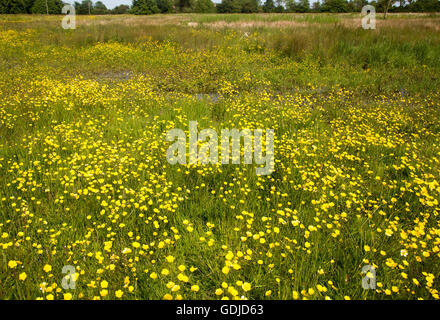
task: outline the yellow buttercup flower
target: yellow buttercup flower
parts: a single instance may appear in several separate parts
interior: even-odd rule
[[[243,282],[242,288],[245,292],[246,290],[246,292],[251,290],[251,284],[247,282],[245,282],[244,284]]]
[[[229,267],[226,266],[222,268],[222,272],[225,274],[228,274],[229,272]]]
[[[107,296],[108,294],[108,290],[107,289],[103,289],[100,291],[100,295],[103,297]]]
[[[51,271],[52,270],[52,266],[48,264],[46,264],[43,268],[43,270],[47,273]]]

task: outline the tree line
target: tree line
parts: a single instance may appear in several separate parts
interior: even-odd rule
[[[0,14],[61,14],[61,11],[64,5],[69,4],[64,2],[61,0],[0,0]],[[93,3],[91,0],[84,0],[81,2],[74,1],[74,5],[76,14],[124,14],[130,12],[130,6],[126,5],[120,5],[111,10],[107,8],[103,2],[99,1]]]
[[[133,0],[132,6],[121,5],[109,10],[102,1],[83,0],[79,2],[74,2],[76,14],[141,14],[171,13],[175,12],[188,13],[254,13],[263,12],[270,13],[293,12],[303,13],[310,12],[329,12],[333,13],[360,12],[362,7],[367,4],[373,5],[377,12],[382,12],[390,4],[389,12],[440,12],[440,0],[374,0],[370,1],[364,0],[320,0],[313,2],[306,0],[224,0],[217,4],[209,0]],[[62,7],[66,4],[61,0],[0,0],[0,14],[60,14]]]

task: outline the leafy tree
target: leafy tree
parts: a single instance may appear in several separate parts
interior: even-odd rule
[[[368,4],[368,1],[366,0],[353,0],[352,3],[352,11],[356,12],[360,12],[362,9],[362,7]]]
[[[267,13],[274,12],[275,10],[275,5],[273,1],[274,0],[266,0],[266,1],[263,6],[263,11]]]
[[[98,1],[94,4],[93,8],[92,13],[97,15],[106,14],[107,14],[109,10],[107,8],[104,3],[100,2],[102,1]]]
[[[31,8],[33,5],[34,0],[0,0],[0,14],[16,14],[31,13]]]
[[[127,5],[120,5],[118,6],[117,6],[111,10],[111,13],[114,14],[125,14],[129,12],[130,7]]]
[[[253,13],[258,12],[259,6],[258,0],[241,0],[241,12],[244,13]]]
[[[316,12],[320,12],[321,10],[321,5],[319,1],[317,1],[313,3],[312,6],[312,11]]]
[[[285,11],[285,7],[284,6],[285,0],[276,0],[275,3],[275,12],[280,13],[284,12]]]
[[[296,2],[296,12],[304,13],[309,11],[310,9],[310,5],[309,0],[299,0],[297,4]]]
[[[287,10],[290,12],[298,12],[302,13],[310,11],[310,5],[309,0],[299,0],[298,2],[294,0],[287,0],[286,3]]]
[[[322,11],[325,12],[337,13],[346,12],[348,11],[347,6],[347,2],[344,0],[324,0],[324,2],[321,8]]]
[[[212,1],[210,0],[198,0],[195,2],[195,6],[194,11],[198,13],[211,13],[215,12],[215,7]]]
[[[384,19],[386,19],[388,11],[390,7],[396,0],[385,0],[383,1],[384,13]]]
[[[241,5],[238,0],[222,0],[222,2],[221,3],[217,5],[217,11],[220,13],[237,13],[241,12]]]
[[[18,0],[18,2],[22,3],[23,7],[25,11],[25,13],[31,13],[31,9],[34,4],[35,0]],[[61,0],[58,1],[61,3]]]
[[[286,11],[290,12],[294,12],[295,8],[295,0],[285,0]]]
[[[93,7],[93,4],[91,0],[82,0],[82,3],[76,2],[74,4],[76,14],[82,15],[89,14],[90,14]]]
[[[195,4],[195,0],[176,0],[177,7],[178,7],[180,12],[191,12],[194,10]]]
[[[281,13],[285,11],[285,10],[284,6],[281,5],[277,5],[275,8],[275,12],[277,13]]]
[[[33,3],[32,7],[30,9],[30,13],[37,14],[47,14],[45,13],[54,14],[61,14],[61,12],[63,4],[60,0],[35,0]]]
[[[418,0],[411,3],[410,2],[409,9],[410,11],[419,12],[436,12],[440,11],[440,1],[438,0]]]
[[[173,0],[157,0],[157,5],[161,13],[169,13],[174,12],[174,5]]]
[[[155,0],[133,0],[132,12],[135,14],[152,14],[159,13],[160,11]]]

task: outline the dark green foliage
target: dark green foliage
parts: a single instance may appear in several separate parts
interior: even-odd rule
[[[197,13],[212,13],[216,11],[215,7],[212,1],[210,0],[196,0],[195,5],[194,11]]]
[[[48,10],[50,14],[60,14],[62,6],[62,0],[47,0],[47,8],[46,5],[46,0],[0,0],[0,14],[22,14],[31,13],[46,14]]]
[[[419,0],[417,1],[413,1],[408,7],[408,11],[419,12],[439,12],[440,10],[440,1],[438,0]]]
[[[108,12],[108,10],[104,3],[100,2],[102,1],[97,1],[94,5],[93,7],[92,14],[100,15],[101,14],[107,14]]]
[[[160,11],[155,0],[134,0],[133,3],[132,9],[132,13],[137,14],[152,14],[159,13]]]
[[[297,1],[293,0],[286,0],[286,10],[289,12],[302,13],[309,12],[310,10],[310,4],[309,0],[301,0]],[[320,3],[318,2],[317,2],[318,4]]]
[[[217,11],[220,13],[237,13],[241,12],[241,6],[238,0],[222,0],[222,2],[221,3],[217,5]]]
[[[309,11],[310,9],[310,4],[308,0],[300,0],[296,5],[296,12],[304,13]]]
[[[320,12],[321,10],[321,5],[319,1],[315,1],[317,2],[313,2],[312,7],[312,11],[315,12]]]
[[[25,8],[23,6],[19,1],[13,0],[2,0],[0,3],[0,14],[9,13],[13,13],[11,14],[18,13],[23,13],[25,12]]]
[[[76,14],[83,15],[88,14],[99,15],[111,13],[116,13],[114,14],[122,13],[126,13],[129,8],[130,7],[122,5],[117,7],[113,10],[108,10],[104,3],[102,1],[98,1],[94,3],[90,0],[82,0],[82,2],[80,3],[75,1],[74,5],[76,13]],[[123,11],[124,6],[125,8],[125,12]]]
[[[169,13],[178,12],[187,13],[191,12],[202,13],[251,13],[264,12],[268,13],[295,12],[299,13],[312,12],[328,12],[333,13],[360,12],[363,6],[370,4],[376,8],[376,12],[383,12],[387,5],[389,0],[323,0],[310,2],[310,0],[224,0],[216,5],[210,0],[133,0],[132,9],[127,5],[120,5],[109,11],[101,0],[94,3],[90,0],[82,0],[74,3],[76,14],[122,14],[126,13],[141,14]],[[31,13],[40,14],[61,14],[63,0],[0,0],[0,14],[27,14]],[[392,0],[389,12],[440,12],[440,0]]]
[[[324,0],[324,2],[321,8],[321,11],[324,12],[339,13],[344,12],[348,12],[347,2],[344,0]]]
[[[275,10],[275,5],[273,1],[274,0],[266,0],[263,6],[263,11],[267,13],[274,12]]]
[[[118,6],[117,6],[113,9],[111,11],[112,14],[127,14],[129,12],[130,8],[128,5],[120,5]]]
[[[93,4],[91,0],[84,0],[80,3],[76,2],[74,3],[75,9],[76,14],[81,14],[79,15],[86,14],[91,14],[93,8]]]
[[[193,12],[194,10],[195,4],[195,0],[176,0],[176,7],[178,8],[179,12]]]
[[[161,13],[170,13],[174,12],[174,5],[173,0],[157,0],[157,5]]]
[[[258,12],[259,7],[258,0],[241,0],[241,12],[244,13],[253,13]]]
[[[277,4],[275,8],[275,12],[277,13],[281,13],[285,12],[285,8],[282,4],[278,3]],[[278,0],[277,2],[279,2]]]
[[[217,6],[217,12],[222,13],[255,13],[259,11],[259,5],[258,0],[224,0],[219,4]]]
[[[32,7],[31,8],[31,13],[40,14],[44,14],[48,12],[50,14],[60,14],[63,5],[61,1],[59,0],[46,0],[35,0]],[[47,7],[46,8],[46,3],[47,3]]]
[[[347,4],[348,11],[351,12],[361,12],[363,6],[367,5],[368,3],[368,1],[366,0],[349,0]]]

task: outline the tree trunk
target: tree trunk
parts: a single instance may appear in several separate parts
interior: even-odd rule
[[[48,0],[46,0],[45,2],[46,6],[46,10],[48,16],[49,15],[48,6]]]
[[[388,10],[391,3],[391,0],[388,0],[387,3],[386,7],[384,9],[384,19],[388,18],[387,17]]]

